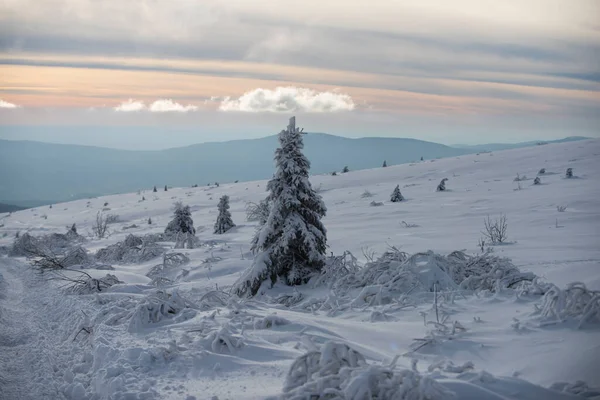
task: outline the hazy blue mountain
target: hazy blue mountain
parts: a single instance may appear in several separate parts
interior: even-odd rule
[[[157,151],[133,151],[83,146],[24,141],[10,141],[0,140],[0,201],[25,206],[32,206],[106,194],[124,192],[167,185],[178,186],[205,185],[210,182],[226,182],[265,179],[271,177],[274,170],[273,153],[278,144],[276,135],[264,138],[199,144],[190,146]],[[321,173],[339,171],[347,164],[351,170],[379,167],[385,159],[389,165],[419,160],[421,156],[428,159],[461,155],[471,151],[413,139],[381,138],[352,139],[317,133],[312,133],[305,136],[305,151],[312,164],[311,173]]]
[[[523,142],[510,144],[511,143],[492,143],[488,144],[472,145],[456,144],[451,146],[451,147],[470,150],[473,152],[488,151],[495,151],[527,147],[538,145],[569,142],[590,139],[586,137],[576,136],[571,137],[567,137],[562,139],[545,141],[543,140]]]
[[[13,212],[21,210],[22,210],[26,207],[21,207],[13,205],[0,203],[0,213],[4,213]]]
[[[265,138],[208,143],[156,151],[135,151],[86,146],[56,144],[28,141],[12,141],[0,140],[0,202],[26,207],[31,207],[86,197],[148,189],[154,187],[204,185],[208,183],[257,180],[270,178],[274,172],[273,153],[278,144],[276,135]],[[310,133],[305,136],[305,151],[312,165],[311,172],[315,174],[339,171],[346,165],[352,170],[380,167],[384,160],[391,165],[426,159],[449,157],[486,150],[525,146],[525,144],[509,145],[486,145],[457,148],[419,140],[399,138],[371,138],[353,139],[318,133]],[[579,138],[566,138],[561,141],[577,140]]]

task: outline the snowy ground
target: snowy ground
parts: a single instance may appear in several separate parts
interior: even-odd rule
[[[294,291],[280,287],[257,301],[221,303],[204,295],[217,288],[225,291],[253,261],[248,247],[257,223],[245,221],[245,204],[265,197],[266,180],[197,188],[174,188],[152,194],[152,190],[70,202],[0,215],[0,246],[11,246],[17,231],[35,236],[64,232],[75,222],[80,234],[89,234],[98,210],[119,215],[120,222],[110,225],[111,237],[102,240],[90,238],[83,245],[91,254],[107,246],[124,240],[126,236],[162,232],[171,218],[174,201],[190,205],[201,246],[191,249],[167,250],[184,252],[191,261],[168,272],[173,283],[164,287],[176,312],[166,312],[151,323],[140,317],[156,297],[147,272],[162,261],[161,257],[139,264],[112,264],[114,271],[86,270],[98,278],[110,272],[124,282],[105,293],[90,295],[69,295],[59,288],[60,282],[47,282],[32,272],[24,258],[0,257],[0,399],[212,399],[259,399],[280,394],[291,363],[313,346],[332,340],[345,343],[364,355],[370,363],[388,364],[399,354],[398,368],[411,369],[411,359],[418,359],[417,370],[427,373],[427,367],[444,360],[460,365],[471,360],[484,387],[507,398],[575,398],[523,387],[519,378],[544,387],[560,382],[584,381],[590,386],[600,387],[600,328],[593,324],[577,329],[569,322],[541,326],[534,314],[536,299],[519,297],[514,291],[459,294],[441,306],[444,312],[467,329],[452,340],[426,346],[408,355],[415,338],[423,338],[430,330],[422,321],[435,319],[431,300],[414,301],[413,307],[343,307],[336,312],[291,308],[268,301],[277,294]],[[457,249],[476,254],[485,216],[507,215],[509,244],[494,247],[495,254],[511,258],[522,271],[530,271],[561,288],[577,280],[592,289],[600,290],[600,141],[585,141],[473,155],[310,178],[314,187],[319,188],[329,211],[324,221],[331,253],[340,254],[349,249],[362,263],[369,252],[381,255],[391,244],[410,254],[428,249],[444,255]],[[212,234],[219,196],[230,195],[233,220],[238,226],[223,235]],[[325,288],[299,287],[307,299],[328,297]],[[406,202],[389,203],[389,195],[398,183]],[[279,325],[266,322],[263,318],[275,313],[290,323]],[[541,185],[533,186],[533,179],[541,168],[546,168]],[[446,193],[434,191],[441,178],[448,178]],[[576,178],[564,179],[564,171],[572,166]],[[519,184],[513,181],[517,173],[528,178]],[[500,377],[494,382],[480,371]],[[384,202],[382,207],[369,206],[372,201]],[[456,376],[446,377],[452,389]],[[367,189],[373,197],[361,197]]]

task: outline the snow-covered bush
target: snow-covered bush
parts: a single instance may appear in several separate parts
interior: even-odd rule
[[[593,388],[583,381],[577,381],[573,383],[563,382],[557,382],[551,385],[550,389],[560,392],[575,395],[582,398],[591,399],[595,399],[600,398],[600,388]]]
[[[534,279],[534,275],[530,273],[521,273],[519,269],[511,263],[509,259],[498,257],[489,253],[473,256],[468,255],[464,252],[456,251],[446,256],[436,254],[431,251],[424,253],[417,253],[410,256],[396,249],[391,249],[376,260],[369,262],[356,272],[346,274],[336,281],[332,286],[335,291],[342,293],[354,288],[371,288],[357,297],[363,297],[362,302],[369,304],[380,304],[379,299],[389,299],[389,294],[398,293],[445,291],[458,289],[495,291],[499,288],[511,287],[521,281]]]
[[[221,234],[225,233],[233,227],[235,226],[232,220],[231,214],[229,210],[229,196],[223,195],[220,199],[218,206],[219,214],[215,223],[214,228],[214,234]]]
[[[404,200],[404,198],[401,193],[400,190],[399,185],[397,185],[393,191],[391,195],[390,201],[393,202],[400,202]]]
[[[342,173],[346,173],[350,171],[349,170],[348,166],[344,166],[342,170]]]
[[[270,210],[270,206],[268,200],[262,200],[258,203],[248,202],[245,208],[247,221],[258,221],[261,226],[266,222],[269,215]]]
[[[441,181],[438,185],[436,191],[445,191],[446,189],[446,181],[448,181],[448,178],[445,178],[441,180]]]
[[[505,215],[501,215],[501,216],[493,220],[488,216],[484,221],[484,229],[481,233],[493,244],[500,244],[506,242],[507,238],[507,219]]]
[[[106,223],[109,224],[113,224],[119,222],[120,222],[120,216],[116,214],[107,214],[106,217]]]
[[[586,323],[600,323],[600,291],[590,290],[582,282],[575,282],[568,285],[566,289],[562,290],[553,284],[546,292],[543,297],[541,306],[537,308],[537,312],[541,318],[543,322],[562,322],[568,320],[573,320],[578,321],[578,327],[582,327]]]
[[[90,264],[92,261],[92,259],[85,249],[81,246],[77,246],[69,250],[63,258],[62,257],[61,263],[67,268],[75,266],[84,266]]]
[[[361,198],[368,198],[373,197],[373,195],[370,191],[366,190],[361,194]]]
[[[271,328],[275,326],[280,326],[290,324],[290,321],[284,318],[278,316],[274,314],[265,317],[254,320],[254,329],[267,329]]]
[[[566,178],[573,178],[573,169],[571,168],[567,168],[567,169],[565,174]]]
[[[321,273],[313,277],[310,282],[312,286],[318,286],[324,284],[330,285],[332,284],[341,278],[349,274],[356,274],[360,268],[357,258],[349,251],[345,251],[342,255],[338,256],[333,255],[327,258],[326,264]]]
[[[172,238],[175,242],[174,249],[193,249],[199,247],[201,242],[196,236],[188,232],[184,233],[179,232]]]
[[[546,173],[546,169],[544,168],[543,168],[539,170],[538,175],[542,175]]]
[[[312,274],[320,272],[325,264],[326,232],[321,220],[327,211],[321,197],[313,189],[309,180],[310,163],[302,152],[303,147],[302,130],[295,127],[295,117],[292,117],[287,129],[278,134],[280,146],[275,153],[277,168],[275,175],[266,186],[270,193],[266,199],[272,203],[268,219],[256,234],[252,243],[252,250],[257,253],[253,264],[234,285],[234,292],[240,296],[251,296],[256,294],[264,282],[269,281],[273,283],[279,279],[286,284],[294,285],[305,283]]]
[[[422,375],[415,370],[399,370],[394,364],[387,366],[369,365],[363,355],[342,343],[326,342],[319,351],[311,351],[296,359],[292,365],[286,378],[281,399],[288,400],[320,399],[345,400],[388,399],[426,400],[449,399],[454,397],[451,392],[433,379]]]
[[[187,320],[195,315],[195,311],[188,307],[185,300],[175,291],[168,293],[160,290],[148,296],[136,307],[131,316],[129,327],[129,332],[136,332],[146,327],[164,321],[162,320],[171,319],[180,314],[182,320]]]
[[[106,291],[109,288],[114,285],[122,283],[115,275],[108,274],[101,278],[93,278],[88,275],[80,275],[78,279],[74,279],[72,283],[67,287],[67,291],[74,294],[80,294],[80,295],[97,293]]]
[[[65,234],[54,233],[37,237],[32,236],[27,232],[22,235],[17,236],[13,244],[9,253],[10,256],[25,256],[36,255],[37,251],[41,250],[45,253],[53,253],[57,255],[62,255],[78,243],[82,243],[85,239],[72,230],[70,230]]]
[[[189,206],[185,206],[180,202],[176,202],[174,206],[174,217],[172,221],[170,221],[165,229],[165,235],[173,237],[179,233],[189,233],[195,235],[196,231],[193,225],[193,220],[191,216],[191,211]]]
[[[535,185],[539,185],[541,184],[541,180],[540,177],[536,177],[534,180],[533,184]]]
[[[155,242],[152,237],[140,237],[130,234],[124,241],[116,243],[105,248],[98,250],[95,257],[100,261],[110,263],[117,263],[121,262],[128,263],[136,263],[148,261],[161,255],[164,253],[164,249]]]
[[[565,205],[557,205],[557,211],[560,212],[565,212],[567,208],[567,206]]]
[[[39,241],[33,236],[26,232],[22,235],[17,236],[8,254],[13,257],[18,257],[27,256],[33,252],[37,249],[39,245]]]
[[[238,349],[242,348],[244,344],[242,338],[233,334],[227,327],[223,327],[216,331],[211,332],[205,339],[205,341],[210,342],[210,347],[213,352],[219,354],[232,354]]]
[[[376,207],[383,206],[384,204],[383,202],[371,201],[369,205],[372,207]]]

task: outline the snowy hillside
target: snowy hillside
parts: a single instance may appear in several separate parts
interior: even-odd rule
[[[310,178],[328,206],[325,224],[330,252],[338,256],[350,251],[361,265],[395,247],[409,255],[430,250],[444,257],[460,249],[469,255],[482,254],[478,244],[488,214],[492,220],[505,214],[508,225],[506,244],[487,246],[490,256],[508,257],[521,272],[530,272],[541,278],[536,284],[478,290],[455,287],[451,290],[409,290],[386,301],[375,300],[385,285],[341,292],[314,284],[291,288],[279,286],[250,301],[229,296],[229,288],[251,263],[250,242],[258,223],[246,221],[245,204],[265,198],[266,181],[223,184],[219,187],[173,188],[80,200],[0,215],[0,291],[0,399],[263,399],[273,395],[293,398],[295,380],[311,380],[304,375],[317,371],[324,379],[313,385],[332,385],[323,362],[348,366],[337,373],[343,391],[323,398],[368,399],[368,386],[385,375],[393,388],[403,387],[413,397],[387,394],[377,398],[416,398],[417,390],[436,398],[482,399],[567,399],[582,395],[600,398],[598,371],[600,367],[600,298],[597,291],[588,310],[547,316],[547,282],[564,290],[571,282],[582,282],[589,289],[600,291],[600,141],[590,140],[463,156]],[[74,265],[93,266],[83,271],[96,278],[112,275],[121,282],[95,294],[91,289],[80,295],[65,290],[63,280],[48,281],[31,270],[25,257],[8,257],[16,237],[64,234],[75,223],[78,234],[69,246],[81,245],[88,253],[73,253]],[[175,242],[147,239],[166,230],[177,200],[190,207],[197,238],[191,248],[175,248]],[[220,236],[213,233],[219,199],[228,194],[235,227]],[[93,238],[92,229],[98,213],[118,215],[105,239]],[[433,255],[414,258],[421,274],[431,273]],[[398,184],[405,201],[390,203],[390,195]],[[441,179],[448,178],[445,192],[435,192]],[[566,168],[573,168],[574,178],[565,179]],[[293,379],[286,376],[296,359]],[[183,256],[163,257],[163,251]],[[538,175],[542,184],[532,185]]]

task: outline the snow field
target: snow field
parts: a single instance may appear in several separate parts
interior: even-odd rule
[[[91,232],[97,211],[119,215],[119,222],[110,225],[111,236],[82,243],[90,255],[131,235],[161,234],[171,219],[176,200],[190,206],[199,246],[192,249],[173,249],[174,242],[160,242],[170,253],[183,252],[189,261],[160,273],[170,282],[157,288],[147,274],[164,260],[160,256],[140,263],[110,262],[111,270],[86,269],[96,279],[112,273],[123,283],[97,294],[69,295],[59,288],[60,282],[47,282],[27,268],[24,259],[0,257],[0,398],[51,399],[237,399],[291,398],[287,375],[295,359],[311,352],[322,353],[344,342],[365,359],[344,372],[322,369],[320,363],[311,364],[325,380],[337,379],[345,398],[368,398],[360,379],[381,377],[381,369],[390,368],[403,383],[432,379],[463,398],[575,398],[548,388],[557,382],[585,381],[590,387],[599,387],[600,348],[598,325],[592,321],[577,329],[578,321],[563,313],[564,322],[542,317],[534,305],[543,306],[541,297],[511,289],[492,291],[458,291],[438,297],[437,318],[433,293],[425,292],[380,305],[358,300],[361,288],[342,296],[324,286],[276,287],[248,302],[228,295],[228,289],[252,262],[249,246],[258,223],[245,221],[245,203],[264,199],[266,180],[208,187],[183,188],[106,196],[0,215],[0,245],[11,247],[16,232],[36,236],[64,232],[75,222],[81,235]],[[348,249],[364,265],[366,253],[379,257],[392,245],[409,254],[431,250],[444,256],[458,249],[475,255],[485,216],[507,215],[509,243],[492,247],[494,255],[508,257],[523,272],[531,272],[562,289],[578,280],[591,289],[600,290],[600,141],[587,141],[548,145],[338,174],[313,176],[310,183],[319,190],[329,211],[324,220],[330,251],[338,256]],[[236,226],[220,236],[213,233],[219,197],[229,195],[231,216]],[[397,184],[406,201],[393,203],[388,200]],[[546,168],[541,185],[532,186],[539,169]],[[445,193],[434,190],[442,178],[448,178]],[[573,167],[575,179],[564,179],[566,168]],[[475,367],[459,372],[455,368],[469,362]],[[585,392],[585,386],[571,388],[571,392]],[[288,306],[277,302],[290,295]],[[515,183],[516,173],[528,178]],[[383,206],[371,207],[371,201],[383,202]],[[308,389],[313,381],[308,379],[302,389]],[[374,196],[362,198],[366,189]],[[452,327],[455,333],[441,332]]]

